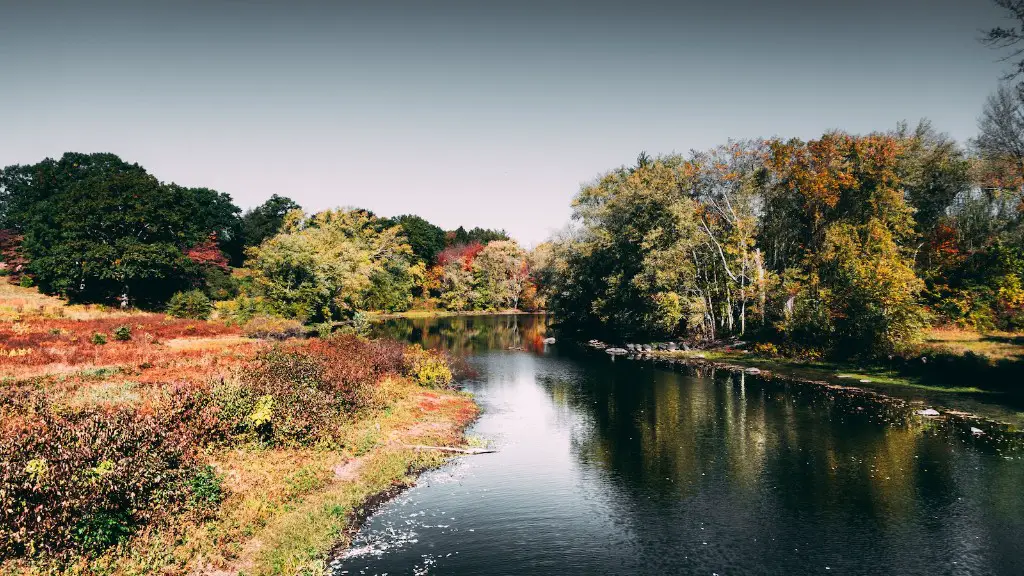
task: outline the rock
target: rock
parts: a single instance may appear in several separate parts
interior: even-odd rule
[[[677,343],[671,342],[667,344],[667,350],[670,351],[676,351],[678,348],[676,344]]]
[[[924,416],[933,417],[938,416],[941,414],[933,409],[929,408],[927,409],[919,410],[915,412],[917,415]]]
[[[637,345],[632,343],[628,343],[627,345],[626,343],[626,349],[630,351],[634,351],[637,349]]]
[[[973,436],[980,436],[984,434],[984,431],[980,429],[975,427],[971,427],[970,430]]]
[[[604,351],[608,354],[613,355],[623,355],[628,354],[628,350],[621,348],[614,347],[612,348],[608,348]]]
[[[680,344],[683,351],[689,351],[690,349],[689,345],[686,343],[684,342]]]
[[[653,350],[651,345],[649,344],[645,344],[642,346],[642,350],[645,352],[650,352]]]
[[[553,337],[549,337],[543,340],[543,342],[546,344],[554,344],[556,343],[556,339]]]
[[[758,368],[754,367],[750,367],[744,371],[748,374],[760,374],[761,370]]]

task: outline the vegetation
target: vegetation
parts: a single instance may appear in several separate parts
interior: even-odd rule
[[[628,337],[683,336],[707,340],[743,336],[764,338],[795,350],[814,350],[836,356],[879,356],[899,352],[916,343],[929,322],[1013,330],[1023,319],[1021,219],[1020,162],[1007,160],[1010,150],[1000,148],[988,118],[1002,116],[996,96],[986,109],[974,157],[925,123],[912,131],[903,126],[892,132],[857,137],[836,131],[809,142],[790,140],[735,142],[704,152],[655,158],[642,154],[635,166],[620,168],[583,187],[574,202],[575,231],[552,246],[553,257],[545,265],[546,297],[565,328],[596,335]]]
[[[51,314],[45,307],[0,326],[3,350],[28,350],[25,354],[0,354],[5,381],[0,390],[0,572],[7,574],[75,573],[80,574],[196,573],[224,569],[257,575],[316,567],[367,497],[408,482],[410,470],[436,463],[436,456],[428,457],[400,448],[403,443],[457,443],[461,429],[476,412],[470,399],[450,391],[451,373],[444,356],[390,341],[370,341],[351,335],[277,343],[238,337],[238,329],[204,321],[171,319],[157,314],[97,312],[93,318],[76,320]],[[114,335],[100,344],[94,335]]]

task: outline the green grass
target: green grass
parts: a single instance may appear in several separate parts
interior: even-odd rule
[[[960,354],[970,352],[996,360],[1004,359],[1024,361],[1024,333],[995,332],[985,333],[970,330],[948,329],[932,329],[926,334],[923,350],[932,350]]]
[[[938,392],[981,394],[993,393],[974,387],[953,387],[929,385],[917,378],[904,376],[892,371],[881,368],[836,362],[816,361],[765,357],[738,351],[709,350],[698,351],[655,352],[656,356],[698,360],[701,356],[708,361],[734,364],[745,367],[755,367],[800,378],[823,380],[838,384],[851,386],[866,384],[907,387]]]

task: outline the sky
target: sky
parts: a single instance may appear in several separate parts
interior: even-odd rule
[[[1009,66],[978,40],[984,28],[1012,24],[990,0],[892,0],[546,1],[377,0],[370,2],[200,0],[90,1],[0,0],[0,165],[32,163],[70,151],[111,152],[142,165],[162,181],[227,191],[243,209],[258,205],[274,193],[291,197],[310,211],[341,206],[361,206],[385,217],[413,212],[449,230],[460,225],[502,228],[528,247],[542,241],[569,221],[571,201],[581,184],[633,160],[642,149],[653,155],[709,148],[729,140],[778,136],[811,139],[832,128],[858,133],[892,129],[900,120],[930,119],[936,128],[963,142],[975,135],[977,115]]]

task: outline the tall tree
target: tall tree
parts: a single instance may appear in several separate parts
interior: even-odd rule
[[[356,311],[374,306],[398,311],[408,307],[416,273],[410,265],[411,251],[398,226],[380,229],[378,220],[359,210],[329,210],[307,217],[299,211],[292,211],[287,215],[279,233],[259,245],[248,249],[248,265],[252,268],[254,289],[280,314],[308,321],[334,320],[349,317]]]
[[[278,233],[287,214],[292,211],[302,208],[292,199],[275,194],[262,204],[245,212],[242,218],[242,234],[245,246],[259,246],[262,242]]]
[[[1024,0],[992,0],[996,5],[1004,9],[1007,18],[1017,21],[1017,26],[1005,27],[994,27],[987,30],[981,40],[985,44],[994,49],[1004,52],[1003,60],[1011,62],[1013,68],[1004,76],[1007,80],[1019,77],[1024,71],[1024,46],[1021,45],[1024,40]]]
[[[427,265],[433,264],[439,252],[446,247],[445,237],[445,231],[441,228],[416,215],[402,215],[387,220],[388,224],[401,226],[411,248],[417,259]]]
[[[184,252],[212,237],[219,243],[237,239],[239,209],[232,204],[230,196],[203,188],[187,188],[162,184],[137,164],[130,164],[111,154],[65,153],[59,160],[47,159],[34,165],[7,167],[0,176],[0,194],[3,225],[23,235],[22,247],[28,269],[45,292],[60,293],[76,301],[109,302],[126,296],[138,304],[154,306],[162,303],[173,291],[198,282],[197,266]]]

